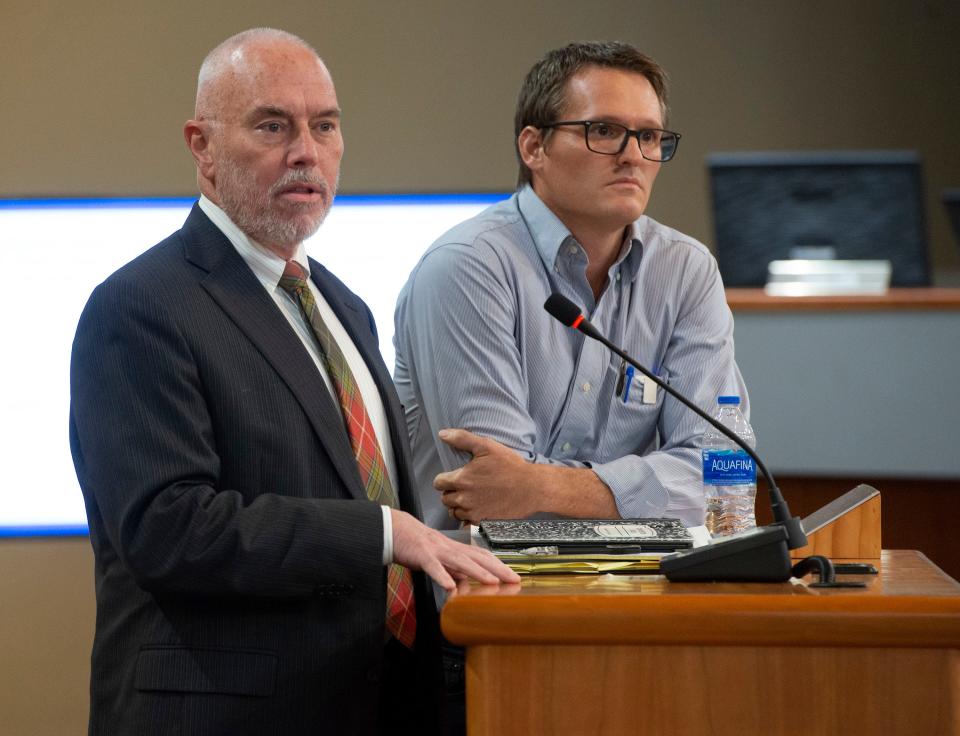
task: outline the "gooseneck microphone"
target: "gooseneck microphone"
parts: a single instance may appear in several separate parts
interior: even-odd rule
[[[791,578],[790,550],[806,546],[807,540],[799,518],[791,516],[788,506],[769,471],[754,450],[745,443],[732,431],[704,411],[610,341],[586,319],[575,304],[559,293],[552,293],[543,308],[558,321],[598,341],[735,443],[751,457],[767,481],[774,520],[773,524],[717,539],[705,546],[675,553],[661,558],[661,570],[670,581],[732,581],[781,582]]]

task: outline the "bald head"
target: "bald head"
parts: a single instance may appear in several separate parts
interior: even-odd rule
[[[294,35],[274,29],[252,29],[229,38],[208,54],[199,71],[195,117],[184,124],[184,137],[197,165],[198,186],[203,194],[226,213],[239,228],[259,244],[288,259],[298,243],[316,231],[334,198],[343,150],[339,108],[333,81],[313,47]]]
[[[326,68],[315,49],[300,37],[282,30],[270,28],[255,28],[238,33],[224,41],[208,53],[201,65],[198,77],[195,111],[195,119],[217,119],[227,104],[238,83],[257,75],[263,65],[266,51],[271,55],[271,63],[275,63],[274,53],[285,48],[292,52],[299,51],[301,55],[312,57],[319,68],[328,76]]]

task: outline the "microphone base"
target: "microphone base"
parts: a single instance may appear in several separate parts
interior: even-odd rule
[[[769,525],[715,540],[704,546],[678,552],[662,557],[659,570],[672,582],[784,582],[790,578],[792,565],[787,543],[787,533],[782,525]]]

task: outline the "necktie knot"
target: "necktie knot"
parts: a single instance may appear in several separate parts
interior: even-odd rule
[[[302,267],[295,260],[290,260],[286,262],[283,274],[279,282],[279,286],[289,293],[298,294],[306,287],[306,275]]]

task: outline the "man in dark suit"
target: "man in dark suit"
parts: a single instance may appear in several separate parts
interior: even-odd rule
[[[373,320],[365,305],[319,263],[307,258],[302,244],[319,226],[333,199],[343,148],[336,92],[324,64],[305,42],[281,31],[258,29],[234,36],[213,50],[200,69],[195,117],[183,131],[197,166],[201,197],[182,229],[116,272],[93,292],[77,328],[71,370],[70,444],[86,505],[96,564],[97,624],[92,659],[90,732],[96,734],[354,734],[435,730],[439,679],[436,612],[424,572],[449,591],[467,576],[489,584],[517,577],[486,552],[455,543],[420,524],[400,404],[379,355]]]

